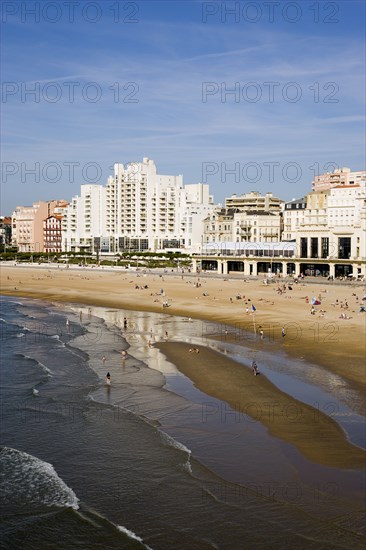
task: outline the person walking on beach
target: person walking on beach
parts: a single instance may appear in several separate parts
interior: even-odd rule
[[[257,376],[259,373],[257,365],[255,361],[256,360],[253,360],[251,365],[254,376]]]
[[[111,376],[109,372],[107,372],[106,379],[106,383],[109,385],[111,382]]]
[[[106,357],[104,356],[103,355],[102,360],[103,365],[104,365],[106,361]]]
[[[127,329],[127,319],[128,318],[124,317],[124,329]]]
[[[285,337],[286,335],[286,331],[284,325],[282,328],[281,335],[282,333],[282,337]]]

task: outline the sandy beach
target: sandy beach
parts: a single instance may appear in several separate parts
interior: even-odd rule
[[[291,355],[323,366],[331,373],[339,375],[354,387],[361,389],[366,385],[366,313],[359,313],[360,305],[366,303],[362,298],[365,294],[365,287],[307,282],[291,285],[291,289],[282,290],[282,283],[265,285],[262,280],[226,279],[196,277],[186,273],[166,274],[119,271],[108,271],[101,268],[89,269],[43,268],[18,265],[14,267],[2,264],[1,269],[1,284],[2,294],[38,298],[58,302],[68,302],[143,311],[152,311],[223,323],[230,334],[226,335],[239,341],[243,337],[247,346],[267,346],[274,351],[280,349]],[[311,301],[313,297],[322,303],[315,306],[315,313],[311,313]],[[258,335],[262,329],[263,339]],[[256,309],[252,313],[252,303]],[[282,327],[286,329],[282,337]],[[248,338],[248,332],[254,336]]]
[[[171,462],[161,457],[168,447],[176,456],[178,466],[173,462],[174,479],[179,470],[190,485],[198,474],[209,480],[209,493],[198,497],[205,507],[215,493],[226,503],[226,482],[231,484],[239,496],[241,525],[242,504],[247,511],[250,499],[259,499],[254,504],[255,516],[262,517],[264,501],[271,507],[279,501],[286,504],[271,518],[269,532],[277,531],[279,518],[292,527],[293,515],[301,511],[310,519],[312,536],[330,520],[361,536],[363,529],[364,467],[366,460],[364,445],[365,313],[359,313],[365,288],[358,286],[307,282],[283,286],[284,282],[265,285],[262,280],[249,280],[182,273],[148,273],[106,269],[1,265],[1,294],[15,297],[20,316],[17,322],[19,353],[7,363],[12,370],[12,361],[26,361],[22,368],[37,373],[36,367],[44,362],[53,374],[45,379],[27,399],[48,402],[47,388],[60,392],[60,407],[64,402],[64,387],[56,378],[67,369],[66,378],[71,394],[70,407],[82,407],[81,394],[93,389],[86,401],[87,410],[102,405],[97,418],[107,422],[103,415],[113,415],[100,431],[95,431],[96,421],[81,426],[73,446],[89,432],[94,446],[96,434],[108,433],[107,442],[95,445],[99,456],[94,459],[99,476],[103,472],[98,457],[105,463],[115,457],[118,463],[112,467],[118,472],[125,452],[127,461],[122,468],[123,504],[125,500],[125,482],[130,475],[132,456],[138,480],[149,478],[157,465],[168,468]],[[160,451],[142,474],[139,466],[150,456],[156,442]],[[40,344],[54,346],[51,361],[38,353]],[[40,299],[53,304],[47,309],[42,303],[28,304],[22,297]],[[253,359],[257,360],[260,374],[254,377],[251,365]],[[311,314],[313,296],[321,302]],[[84,490],[69,479],[78,496]],[[107,387],[104,380],[108,370],[113,382]],[[30,449],[37,457],[38,439],[33,437],[35,449]],[[62,344],[62,338],[71,338],[70,348]],[[36,338],[37,330],[50,337]],[[49,427],[51,420],[48,415],[43,419]],[[84,355],[89,368],[81,366]],[[130,491],[135,499],[136,482]],[[94,383],[89,380],[91,368]],[[75,386],[81,393],[75,397]]]

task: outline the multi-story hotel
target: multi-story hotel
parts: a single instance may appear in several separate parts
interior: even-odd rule
[[[189,250],[194,250],[200,247],[202,236],[202,220],[214,208],[213,199],[209,194],[209,185],[200,183],[183,186],[183,176],[158,175],[154,161],[144,157],[143,162],[133,162],[126,165],[114,164],[114,175],[109,177],[106,188],[100,185],[82,185],[80,195],[74,197],[64,213],[62,222],[64,251],[85,251],[97,253],[117,253],[125,251],[153,251],[170,248],[183,248]]]
[[[149,250],[153,251],[169,248],[191,248],[201,242],[200,222],[213,207],[213,200],[209,195],[208,184],[193,184],[183,187],[183,177],[179,175],[158,175],[154,161],[145,157],[142,162],[132,162],[126,165],[120,164],[114,164],[114,175],[108,179],[106,191],[106,233],[110,238],[110,250],[117,252],[123,250]]]

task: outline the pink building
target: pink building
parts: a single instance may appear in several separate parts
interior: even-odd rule
[[[13,213],[12,218],[13,233],[12,236],[12,244],[18,247],[18,252],[45,252],[44,241],[44,228],[43,224],[44,220],[51,216],[56,208],[63,208],[67,206],[68,202],[63,200],[53,200],[45,202],[41,201],[30,206],[18,206]]]
[[[342,167],[344,168],[337,169],[332,172],[330,172],[316,176],[315,177],[312,183],[312,192],[319,192],[327,190],[331,188],[340,186],[349,185],[359,185],[363,182],[366,182],[366,171],[364,170],[362,171],[352,172],[350,168],[346,167]]]

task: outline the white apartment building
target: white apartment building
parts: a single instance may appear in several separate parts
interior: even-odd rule
[[[105,199],[106,191],[105,187],[95,184],[83,184],[80,189],[80,195],[74,196],[70,204],[64,209],[62,218],[63,250],[66,252],[73,251],[77,252],[85,250],[92,252],[99,251],[103,244],[103,238],[106,234],[105,213]]]
[[[183,175],[160,175],[153,160],[145,157],[142,162],[132,162],[125,165],[121,164],[114,164],[114,175],[108,178],[106,190],[106,234],[110,240],[110,252],[118,252],[124,250],[148,250],[155,251],[170,248],[184,248],[189,249],[199,246],[202,232],[201,225],[202,220],[213,207],[213,200],[209,193],[209,185],[200,183],[183,186]]]
[[[185,203],[183,210],[181,221],[182,231],[184,238],[184,248],[191,252],[198,252],[202,249],[203,239],[203,231],[204,219],[214,211],[216,207],[213,202],[213,196],[209,195],[209,184],[197,183],[199,184],[188,184],[184,186],[185,194]]]
[[[299,199],[294,199],[284,204],[283,214],[283,229],[282,240],[287,241],[291,241],[296,240],[297,231],[304,222],[307,199],[308,198],[304,197]]]
[[[143,162],[131,162],[125,165],[121,164],[114,164],[114,175],[108,178],[106,193],[106,233],[110,238],[110,250],[116,252],[124,249],[155,250],[169,246],[179,246],[182,235],[181,232],[179,212],[183,196],[183,185],[182,176],[174,176],[158,175],[154,161],[144,157]]]

